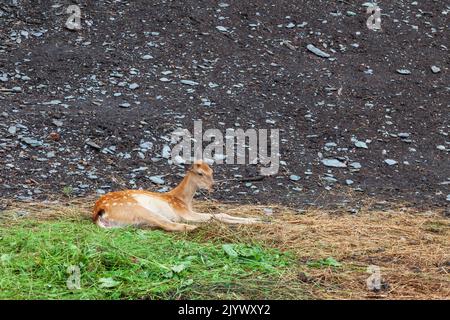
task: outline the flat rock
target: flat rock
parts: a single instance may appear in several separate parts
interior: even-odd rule
[[[329,167],[342,168],[346,168],[347,166],[346,164],[336,159],[324,159],[320,162],[326,166]]]
[[[152,176],[149,178],[153,183],[161,185],[165,184],[165,182],[162,178],[162,176]]]
[[[180,80],[180,83],[191,86],[195,86],[199,85],[199,83],[191,80]]]
[[[398,162],[392,159],[387,159],[383,161],[390,166],[396,165]]]
[[[362,141],[355,141],[355,143],[354,143],[357,148],[361,148],[368,149],[368,147],[366,143]]]
[[[323,51],[311,44],[308,44],[307,47],[308,50],[318,56],[324,58],[329,58],[330,56],[331,55]]]
[[[133,83],[129,85],[129,89],[134,90],[138,88],[139,88],[139,84],[135,83]]]
[[[395,70],[398,71],[396,72],[402,75],[410,75],[411,73],[411,71],[407,69],[399,69]]]

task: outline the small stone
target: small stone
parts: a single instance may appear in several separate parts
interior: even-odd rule
[[[328,176],[324,177],[322,179],[327,182],[331,184],[333,184],[337,182],[338,180],[336,178]]]
[[[355,145],[357,148],[361,148],[368,149],[368,147],[366,143],[362,141],[357,141],[356,140]]]
[[[313,45],[312,44],[308,44],[307,47],[308,50],[316,55],[320,57],[327,58],[331,57],[329,56],[331,55],[319,49]]]
[[[431,69],[434,74],[440,73],[441,71],[441,69],[439,67],[435,66],[431,66]]]
[[[21,137],[21,141],[33,147],[38,147],[43,145],[43,142],[38,140],[27,137],[23,137],[22,139]]]
[[[6,73],[2,73],[1,75],[0,73],[0,81],[5,82],[9,81],[8,80],[8,75]]]
[[[119,105],[119,107],[124,108],[130,108],[131,106],[131,104],[126,102],[127,103],[123,103]]]
[[[384,162],[390,166],[396,165],[398,162],[394,160],[390,159],[386,159]]]
[[[141,59],[146,60],[154,59],[152,58],[154,57],[148,54],[143,56],[142,55]]]
[[[438,145],[436,148],[441,151],[446,151],[446,147],[443,145]]]
[[[153,145],[153,143],[151,142],[144,142],[140,144],[140,148],[146,151],[152,149]]]
[[[450,194],[448,194],[446,198],[446,200],[450,202]]]
[[[129,85],[129,89],[134,90],[138,88],[139,88],[139,84],[135,83],[133,83]]]
[[[216,26],[216,29],[221,32],[228,32],[228,28],[227,28],[223,26]]]
[[[149,178],[153,183],[161,185],[165,184],[165,182],[162,178],[162,176],[153,176]]]
[[[352,167],[354,169],[361,169],[362,167],[360,163],[358,162],[352,162],[354,163],[350,163],[350,167]]]
[[[300,176],[296,175],[292,175],[288,178],[290,178],[290,180],[294,181],[298,181],[302,178]]]
[[[87,145],[95,149],[99,150],[102,148],[99,145],[94,142],[90,140],[89,140],[85,142],[86,144]]]
[[[62,103],[60,100],[51,100],[51,101],[43,103],[41,104],[46,105],[58,105]]]
[[[10,126],[8,129],[8,133],[12,135],[15,135],[17,131],[17,127],[15,126]]]
[[[191,80],[181,80],[180,83],[187,85],[194,86],[199,85],[199,83]]]
[[[354,184],[354,181],[350,179],[346,179],[346,183],[347,185],[351,185]]]
[[[411,73],[411,71],[407,69],[399,69],[395,70],[398,71],[396,72],[402,75],[410,75]]]
[[[321,161],[325,166],[329,167],[342,168],[346,168],[347,166],[346,164],[336,159],[324,159]]]

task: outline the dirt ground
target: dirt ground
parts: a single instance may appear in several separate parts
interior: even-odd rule
[[[445,209],[450,202],[450,157],[449,6],[447,1],[382,1],[381,31],[370,31],[366,25],[368,15],[362,1],[261,0],[247,1],[103,1],[43,1],[5,0],[0,2],[0,195],[1,199],[41,200],[64,194],[78,197],[127,188],[164,190],[179,181],[183,168],[168,164],[161,151],[171,131],[178,127],[192,129],[194,120],[203,120],[204,128],[281,129],[281,169],[278,175],[259,179],[258,165],[216,165],[216,180],[223,180],[210,198],[226,202],[265,204],[279,203],[301,210],[307,207],[343,207],[355,214],[368,203],[376,210],[403,202],[409,206]],[[66,8],[75,2],[81,8],[82,30],[72,32],[64,26],[68,16]],[[319,57],[306,50],[309,43],[330,54],[330,59]],[[322,159],[337,159],[346,164],[345,168],[325,167]],[[164,183],[158,186],[149,178],[162,174]],[[197,85],[184,85],[180,80],[193,80]],[[367,147],[357,147],[355,141],[364,142]],[[395,160],[390,166],[384,160]],[[292,174],[301,179],[289,179]]]

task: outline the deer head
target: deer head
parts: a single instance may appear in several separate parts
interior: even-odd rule
[[[214,183],[213,176],[213,171],[207,163],[201,160],[196,160],[192,166],[189,170],[189,172],[194,182],[198,188],[202,189],[206,189],[210,191],[212,191]]]

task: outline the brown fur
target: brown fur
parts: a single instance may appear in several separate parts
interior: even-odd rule
[[[258,222],[258,219],[233,217],[225,214],[206,214],[194,212],[192,208],[192,203],[195,192],[200,188],[211,190],[214,182],[212,169],[205,162],[197,161],[186,174],[186,176],[178,186],[169,192],[165,193],[157,193],[139,190],[128,190],[109,193],[103,196],[97,201],[93,210],[92,218],[95,223],[102,227],[117,227],[129,225],[142,225],[159,228],[168,231],[186,231],[195,229],[196,226],[186,224],[181,222],[205,222],[214,218],[227,223],[245,224]]]

